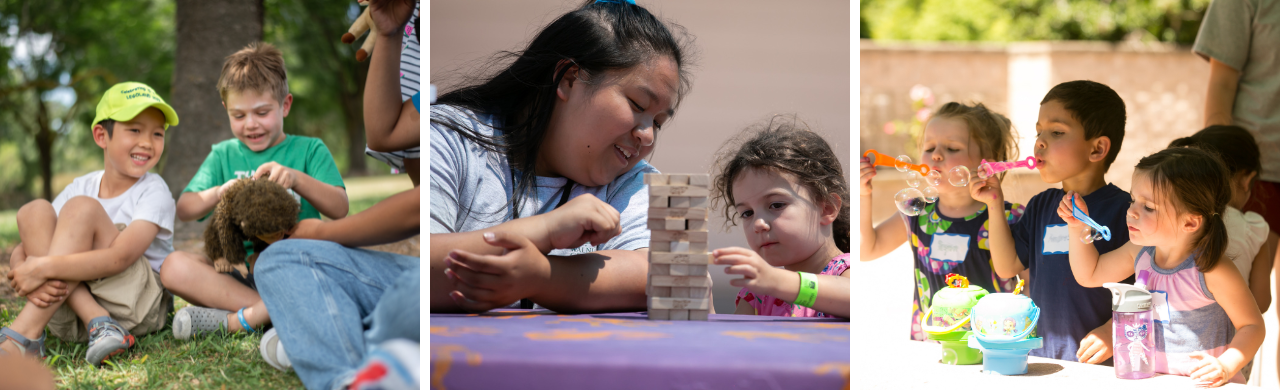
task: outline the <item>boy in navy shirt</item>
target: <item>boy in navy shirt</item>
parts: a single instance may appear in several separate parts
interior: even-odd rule
[[[1090,216],[1098,223],[1111,228],[1111,240],[1097,240],[1093,244],[1100,254],[1119,248],[1129,240],[1125,217],[1131,195],[1112,184],[1106,183],[1103,177],[1121,149],[1126,116],[1124,103],[1115,91],[1102,84],[1085,80],[1061,83],[1052,88],[1042,100],[1036,125],[1037,138],[1034,151],[1040,176],[1047,183],[1061,183],[1062,189],[1050,188],[1034,196],[1027,204],[1024,216],[1011,227],[1004,218],[989,218],[991,257],[996,272],[1000,277],[1009,278],[1026,269],[1030,272],[1029,290],[1031,298],[1042,309],[1036,333],[1044,339],[1044,347],[1030,351],[1032,355],[1070,361],[1104,363],[1111,357],[1110,292],[1104,288],[1086,288],[1078,284],[1071,270],[1068,255],[1069,240],[1067,226],[1056,211],[1066,191],[1078,192],[1090,206]],[[993,178],[970,184],[971,195],[992,207],[1003,205],[1004,200],[999,181]],[[1132,283],[1132,276],[1124,282]]]

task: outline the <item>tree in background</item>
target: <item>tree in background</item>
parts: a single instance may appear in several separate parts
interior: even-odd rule
[[[87,123],[92,120],[99,95],[117,81],[130,80],[144,82],[161,91],[168,90],[172,65],[173,42],[172,5],[161,1],[120,2],[105,0],[61,1],[0,0],[0,46],[5,46],[3,59],[9,69],[0,79],[0,107],[4,107],[5,124],[0,130],[5,136],[0,142],[0,158],[16,147],[23,170],[19,183],[0,183],[0,190],[9,187],[26,191],[37,172],[41,180],[41,197],[52,200],[52,180],[55,169],[55,148],[62,154],[62,145],[84,145],[84,141],[76,138],[90,138]],[[64,136],[71,136],[71,142],[63,140]]]
[[[860,4],[861,16],[860,37],[888,40],[958,41],[1088,40],[1095,40],[1115,42],[1128,39],[1167,42],[1189,45],[1193,43],[1202,18],[1210,0],[980,0],[862,0]]]

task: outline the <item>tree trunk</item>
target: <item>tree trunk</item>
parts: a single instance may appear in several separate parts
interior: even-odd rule
[[[348,171],[350,175],[362,176],[370,174],[366,163],[365,148],[366,142],[364,130],[363,115],[363,97],[359,90],[352,94],[342,90],[341,99],[346,125],[347,142],[348,148],[347,152],[349,160]]]
[[[168,100],[180,117],[180,125],[169,129],[162,176],[176,198],[194,175],[210,151],[213,144],[232,136],[228,119],[216,86],[225,57],[262,38],[264,13],[263,0],[178,0],[176,6],[176,25],[177,43],[174,63],[173,90]]]
[[[56,139],[56,133],[49,129],[46,125],[41,125],[35,138],[38,152],[39,165],[42,181],[42,195],[44,199],[52,202],[54,195],[52,189],[53,168],[52,163],[53,158],[52,153],[52,147],[53,143]],[[42,101],[38,104],[44,104]]]

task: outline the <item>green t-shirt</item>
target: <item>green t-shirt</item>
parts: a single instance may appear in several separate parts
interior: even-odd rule
[[[196,174],[182,192],[197,192],[225,184],[230,179],[249,179],[258,167],[265,163],[274,161],[279,164],[299,171],[324,183],[345,188],[344,184],[331,154],[321,139],[287,134],[285,139],[279,144],[260,152],[253,152],[240,141],[234,138],[215,144]],[[292,190],[288,191],[302,204],[299,219],[320,218],[320,214],[308,200],[302,198]],[[200,219],[202,221],[209,216],[211,212]]]

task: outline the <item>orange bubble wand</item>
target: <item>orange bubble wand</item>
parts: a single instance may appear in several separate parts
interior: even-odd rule
[[[869,157],[871,163],[876,166],[887,166],[896,168],[904,171],[908,170],[917,172],[922,176],[927,176],[930,169],[926,164],[911,164],[883,154],[873,149],[864,153],[864,157]]]

